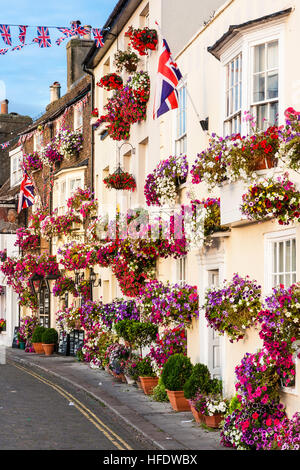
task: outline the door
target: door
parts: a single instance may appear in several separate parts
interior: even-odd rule
[[[221,379],[221,358],[220,337],[218,332],[208,326],[208,366],[211,373],[212,378],[216,378]],[[215,287],[219,287],[219,270],[208,270],[208,288]]]
[[[40,325],[45,327],[48,328],[50,327],[50,292],[47,285],[45,281],[42,281],[42,284],[40,288],[39,297],[39,313]]]

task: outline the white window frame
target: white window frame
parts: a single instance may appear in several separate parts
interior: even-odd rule
[[[296,240],[296,261],[297,259],[297,247],[296,228],[292,228],[290,229],[282,230],[265,234],[264,239],[265,237],[265,267],[264,265],[265,271],[264,294],[269,296],[272,292],[273,284],[273,250],[272,250],[274,242],[282,242],[294,239]],[[297,279],[297,263],[296,265],[296,281]]]
[[[266,104],[268,108],[268,117],[270,114],[270,105],[274,103],[279,104],[279,88],[278,90],[278,94],[276,98],[268,98],[265,95],[265,99],[261,101],[254,101],[254,79],[255,75],[259,75],[260,73],[264,73],[267,77],[268,72],[273,70],[277,70],[278,76],[280,75],[279,71],[279,62],[277,67],[272,69],[268,69],[267,64],[267,55],[266,53],[267,45],[272,43],[277,42],[278,46],[278,62],[279,60],[279,39],[269,41],[265,41],[252,47],[251,54],[252,54],[251,59],[252,66],[251,75],[251,114],[257,119],[257,108]],[[255,47],[259,46],[263,45],[265,50],[265,60],[266,58],[265,70],[262,72],[255,72],[254,70],[255,56],[254,51]],[[267,79],[265,82],[265,93],[267,90]],[[266,124],[267,128],[269,125],[269,121]]]
[[[82,105],[76,106],[75,104],[74,109],[74,131],[82,131],[83,127],[83,103],[80,104]]]
[[[9,152],[10,160],[10,183],[11,187],[12,187],[16,186],[21,183],[22,179],[22,174],[21,163],[23,158],[23,154],[21,146],[20,146],[13,150],[13,151]]]
[[[176,283],[180,285],[184,285],[187,281],[187,256],[183,256],[185,257],[178,258],[176,261]]]
[[[57,179],[55,185],[56,189],[55,200],[55,209],[57,209],[59,215],[63,215],[67,210],[67,201],[71,196],[73,194],[73,190],[71,190],[71,184],[72,180],[79,180],[80,182],[76,187],[84,188],[84,170],[79,171],[76,168],[76,171],[71,171],[71,173],[69,169],[67,174],[61,174]],[[65,191],[66,192],[62,193],[62,188],[65,184]]]
[[[37,130],[34,134],[34,152],[39,152],[43,146],[43,133],[38,131]]]
[[[284,54],[285,32],[285,20],[272,20],[269,24],[259,25],[250,28],[241,32],[229,42],[220,57],[223,73],[222,79],[223,84],[222,91],[222,122],[220,122],[220,129],[224,129],[224,124],[226,120],[226,65],[239,54],[242,53],[242,93],[241,114],[242,118],[241,127],[241,134],[245,135],[250,132],[249,123],[243,121],[244,111],[250,111],[251,109],[253,90],[253,84],[254,56],[253,52],[255,46],[277,40],[278,42],[278,69],[279,73],[278,90],[278,121],[279,125],[284,124],[284,103],[285,61]]]
[[[242,113],[242,87],[243,55],[240,51],[236,56],[231,59],[225,66],[226,85],[225,100],[225,113],[226,117],[224,123],[224,134],[228,135],[229,134],[238,133],[241,131]],[[235,110],[231,113],[230,112],[231,99],[230,98],[231,93],[230,92],[233,88],[233,93],[236,86],[238,86],[238,101],[240,106]],[[232,86],[230,81],[231,75],[230,69],[232,63],[236,63],[237,59],[239,64],[238,80],[234,82]],[[236,119],[239,119],[239,124],[238,129],[233,129],[233,124]],[[227,69],[229,69],[229,78],[227,83]],[[228,100],[229,107],[229,111],[227,114],[227,98]],[[231,127],[231,131],[229,132],[225,129],[229,126]],[[235,67],[233,73],[235,76]],[[228,93],[228,98],[226,97]]]

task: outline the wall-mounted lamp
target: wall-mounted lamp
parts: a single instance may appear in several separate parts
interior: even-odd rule
[[[203,131],[208,131],[209,127],[209,117],[208,117],[204,120],[200,120],[200,124],[202,128]]]

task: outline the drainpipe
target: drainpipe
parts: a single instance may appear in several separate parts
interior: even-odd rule
[[[90,183],[91,191],[94,192],[94,145],[95,141],[94,136],[94,130],[92,125],[91,127],[91,174]],[[91,84],[91,113],[94,108],[94,98],[95,84],[95,80],[93,72],[89,69],[87,68],[85,64],[83,64],[83,69],[87,74],[91,76],[92,83]]]

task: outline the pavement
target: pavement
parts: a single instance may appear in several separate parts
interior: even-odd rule
[[[74,357],[67,357],[55,354],[51,356],[38,355],[33,353],[27,353],[18,349],[6,348],[6,360],[33,369],[38,373],[46,373],[84,393],[112,412],[123,429],[131,429],[144,438],[149,444],[148,449],[169,450],[225,450],[219,443],[220,435],[219,430],[208,430],[195,422],[191,412],[175,412],[169,403],[162,403],[156,402],[150,397],[145,395],[137,386],[120,383],[105,371],[91,368],[87,363],[79,362]]]

